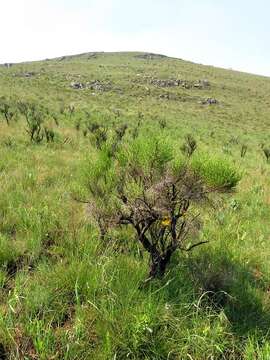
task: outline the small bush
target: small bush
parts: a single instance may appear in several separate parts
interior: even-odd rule
[[[52,142],[54,142],[55,138],[55,134],[54,130],[49,128],[45,126],[44,128],[44,132],[47,143]]]
[[[9,124],[10,126],[10,122],[15,119],[16,119],[17,113],[17,109],[13,101],[4,97],[1,97],[0,100],[0,113],[4,118],[8,126]]]
[[[243,144],[241,148],[241,158],[245,157],[246,153],[248,148],[247,145]]]
[[[263,147],[262,149],[267,161],[268,162],[269,162],[270,156],[270,148]]]
[[[195,151],[197,147],[197,145],[196,141],[193,137],[192,135],[188,134],[185,138],[185,142],[182,146],[181,149],[182,153],[189,157],[193,156],[192,155]]]
[[[123,138],[124,137],[126,132],[128,128],[128,125],[126,124],[124,124],[120,126],[115,129],[116,139],[117,142],[120,142]]]
[[[36,104],[34,103],[19,102],[18,105],[19,110],[21,113],[25,118],[27,126],[26,132],[28,133],[32,142],[39,143],[43,140],[44,136],[44,132],[42,127],[44,120],[44,114],[43,109]]]
[[[52,116],[46,108],[42,106],[35,103],[29,103],[20,101],[18,104],[18,108],[20,112],[24,117],[26,121],[27,126],[26,131],[29,134],[31,142],[37,143],[41,143],[44,139],[48,142],[54,142],[55,138],[55,133],[53,129],[45,125],[46,119]]]
[[[191,163],[177,162],[182,165],[177,168],[173,156],[173,149],[167,140],[156,137],[140,137],[127,146],[123,146],[113,159],[103,150],[95,163],[91,167],[87,173],[88,185],[91,195],[89,206],[91,217],[94,217],[99,225],[103,239],[108,228],[123,225],[132,227],[139,241],[145,250],[149,253],[150,261],[149,277],[151,278],[163,276],[173,254],[177,249],[188,251],[206,242],[202,241],[186,247],[186,241],[191,232],[199,230],[200,226],[198,215],[195,210],[199,203],[207,199],[209,193],[231,190],[236,185],[240,178],[228,163],[213,160],[206,162],[198,158]]]
[[[158,122],[161,129],[165,129],[167,127],[167,123],[165,119],[159,119]]]
[[[133,139],[135,139],[139,136],[139,132],[141,128],[141,119],[140,117],[136,125],[132,131],[131,134]]]

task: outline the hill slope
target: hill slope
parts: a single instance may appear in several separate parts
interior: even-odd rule
[[[269,297],[270,275],[269,217],[270,213],[269,168],[266,157],[270,147],[270,82],[269,78],[200,65],[160,55],[134,52],[130,53],[88,53],[42,61],[0,66],[0,105],[9,104],[12,111],[9,125],[2,112],[0,126],[0,358],[7,359],[265,359],[270,358],[269,330]],[[88,206],[75,199],[89,199],[89,175],[101,151],[94,129],[96,125],[101,126],[108,143],[119,125],[126,125],[125,146],[133,141],[135,130],[147,141],[157,137],[171,146],[175,154],[179,154],[186,135],[191,133],[197,142],[197,152],[224,159],[236,167],[243,177],[235,192],[228,197],[222,197],[216,207],[202,213],[203,225],[200,236],[209,240],[208,244],[186,254],[176,253],[164,278],[142,286],[142,281],[147,277],[148,257],[142,250],[130,229],[112,229],[104,242],[94,221]],[[53,132],[52,138],[37,133],[36,141],[31,141],[31,128],[26,120],[31,117],[30,107],[23,114],[23,104],[33,104],[39,106],[34,112],[44,128]]]

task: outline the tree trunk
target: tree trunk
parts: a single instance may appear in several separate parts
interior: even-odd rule
[[[152,254],[151,255],[151,259],[149,277],[154,278],[161,278],[164,276],[166,269],[171,257],[171,253],[169,252],[164,255],[158,254],[160,253]]]

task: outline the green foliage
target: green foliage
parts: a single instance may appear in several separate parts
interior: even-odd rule
[[[193,154],[197,147],[197,145],[196,141],[193,137],[192,135],[188,134],[185,138],[185,142],[182,146],[181,149],[182,153],[189,157]]]
[[[95,160],[88,164],[84,170],[85,176],[87,182],[87,186],[93,196],[98,199],[100,198],[103,201],[106,196],[110,197],[109,196],[115,185],[116,180],[115,175],[115,170],[113,167],[113,161],[109,155],[108,151],[104,148],[97,156]]]
[[[240,180],[241,176],[240,172],[225,159],[220,157],[216,157],[207,155],[199,155],[192,159],[191,165],[195,172],[204,178],[204,179],[210,186],[215,187],[221,190],[230,190],[234,189],[237,184]]]
[[[13,100],[5,98],[6,97],[1,97],[0,100],[0,113],[4,118],[8,126],[12,120],[16,119],[17,113],[17,111],[15,103]]]
[[[167,165],[173,158],[173,148],[168,138],[161,136],[163,135],[153,136],[155,135],[149,136],[141,135],[128,145],[123,147],[119,154],[118,158],[119,162],[122,167],[129,167],[133,168],[135,172],[140,173],[147,176],[154,176],[155,173],[160,173],[164,171]]]
[[[40,143],[45,139],[47,143],[54,142],[55,138],[55,131],[47,126],[46,125],[46,121],[50,115],[49,111],[44,107],[42,105],[38,105],[34,103],[28,103],[20,101],[18,103],[18,108],[20,112],[24,117],[26,121],[27,127],[26,132],[29,134],[31,142]],[[56,119],[55,115],[51,115],[55,119]]]

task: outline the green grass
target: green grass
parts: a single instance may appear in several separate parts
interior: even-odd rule
[[[269,220],[270,212],[270,169],[260,145],[270,146],[269,126],[270,122],[269,98],[270,82],[268,78],[204,66],[170,58],[143,60],[135,57],[136,53],[100,53],[94,58],[87,55],[32,63],[17,64],[8,69],[0,66],[0,95],[19,100],[32,101],[48,108],[50,112],[45,121],[57,134],[55,143],[30,143],[24,118],[20,116],[8,126],[4,119],[0,119],[0,359],[155,359],[191,359],[198,360],[223,359],[266,360],[270,358],[270,270]],[[154,151],[152,139],[157,136],[163,145],[163,155],[169,162],[171,150],[176,156],[182,156],[181,149],[185,136],[190,133],[196,139],[198,147],[190,163],[213,184],[226,185],[228,176],[235,185],[242,174],[241,180],[229,197],[224,197],[207,212],[202,213],[203,225],[200,237],[209,240],[209,244],[196,248],[193,252],[176,254],[164,278],[142,286],[148,271],[148,260],[129,229],[111,229],[104,244],[100,239],[98,229],[86,205],[74,200],[74,194],[83,199],[88,199],[87,176],[97,176],[102,169],[95,169],[94,165],[100,154],[91,133],[84,134],[87,124],[96,122],[109,127],[108,142],[113,142],[113,129],[120,124],[128,123],[128,129],[124,141],[126,147],[120,159],[124,163],[131,157],[144,168],[149,160],[144,157],[143,146],[148,152]],[[211,87],[204,89],[160,88],[148,83],[151,77],[160,79],[177,78],[192,81],[208,79]],[[69,87],[72,81],[88,82],[96,79],[111,83],[112,89],[104,92],[97,90],[75,90]],[[150,139],[142,145],[140,135],[136,144],[131,144],[132,134],[139,120],[141,121],[139,132]],[[220,103],[211,106],[201,105],[199,101],[209,97],[216,98]],[[37,75],[28,78],[17,75],[33,70]],[[244,143],[248,148],[246,156],[241,158],[241,148]],[[220,170],[212,172],[210,164],[214,164]],[[70,113],[69,106],[75,106],[75,113]],[[56,115],[59,125],[55,123],[51,113]],[[101,201],[109,206],[110,198]],[[165,119],[167,124],[163,130],[161,125]],[[169,93],[169,99],[159,97]]]

